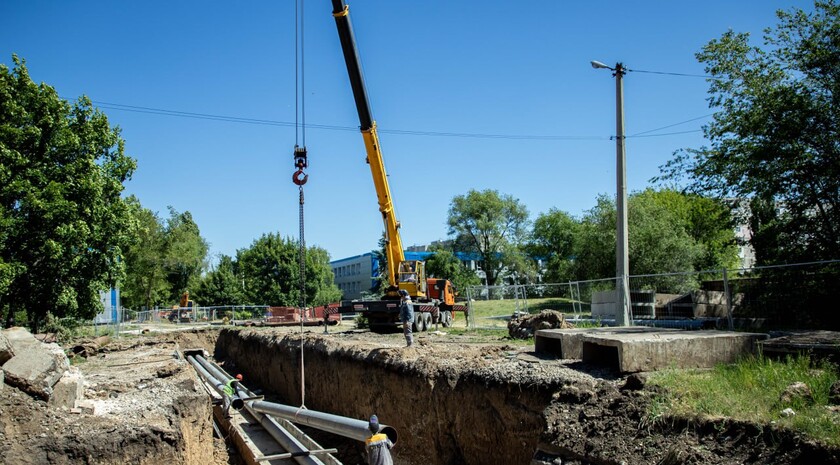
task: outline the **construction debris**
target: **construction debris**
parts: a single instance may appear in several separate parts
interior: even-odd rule
[[[576,326],[566,321],[563,313],[553,310],[543,310],[537,314],[526,314],[513,317],[508,324],[508,330],[511,338],[522,339],[528,339],[534,336],[537,330],[548,329],[570,329]]]

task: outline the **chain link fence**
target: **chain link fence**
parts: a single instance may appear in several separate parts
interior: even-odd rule
[[[769,329],[840,329],[840,260],[740,269],[725,269],[694,272],[629,276],[631,324],[690,329],[710,329],[714,328],[760,330]],[[580,326],[602,326],[615,324],[616,306],[616,277],[595,280],[521,285],[489,286],[469,286],[466,291],[469,311],[469,327],[476,329],[506,329],[510,318],[517,315],[538,313],[543,310],[554,310],[564,313],[567,320]]]

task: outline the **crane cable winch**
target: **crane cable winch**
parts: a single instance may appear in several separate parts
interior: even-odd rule
[[[305,256],[306,252],[304,230],[304,192],[303,187],[309,176],[303,171],[308,167],[307,152],[305,141],[305,103],[304,80],[304,67],[303,0],[295,0],[295,7],[295,132],[295,144],[293,154],[294,166],[296,170],[292,177],[293,183],[298,186],[299,194],[299,248],[300,298],[299,316],[300,324],[301,402],[299,410],[305,409],[305,376],[304,353],[304,317],[306,313],[305,276]]]

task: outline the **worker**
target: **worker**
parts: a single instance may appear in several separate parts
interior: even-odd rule
[[[368,456],[368,465],[393,465],[393,461],[391,455],[390,450],[393,446],[393,444],[386,434],[379,433],[380,426],[376,415],[371,415],[369,422],[369,429],[372,435],[366,441],[366,449]]]
[[[411,298],[406,290],[402,289],[399,292],[401,298],[400,307],[400,316],[403,326],[403,330],[406,341],[406,347],[411,347],[413,343],[412,330],[412,324],[414,319],[414,315]]]
[[[241,382],[243,378],[242,374],[237,374],[235,378],[230,379],[225,385],[223,389],[224,394],[223,399],[223,413],[225,418],[230,418],[229,411],[232,402],[232,397],[238,394],[236,388],[237,384]]]

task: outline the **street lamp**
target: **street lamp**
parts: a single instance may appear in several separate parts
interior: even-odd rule
[[[629,326],[631,317],[629,309],[629,281],[628,234],[626,172],[626,158],[624,140],[623,78],[626,71],[622,63],[617,63],[614,68],[598,61],[591,61],[591,66],[596,69],[607,69],[613,71],[613,75],[616,79],[616,177],[617,181],[616,196],[617,213],[616,226],[616,295],[617,308],[616,315],[616,325],[621,326]]]

